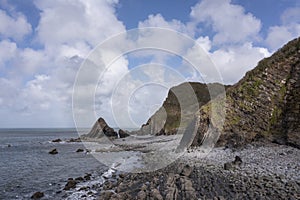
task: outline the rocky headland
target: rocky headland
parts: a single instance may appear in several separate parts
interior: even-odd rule
[[[191,141],[184,142],[180,141],[179,145],[185,142],[184,154],[174,162],[166,167],[151,172],[135,173],[124,173],[113,166],[111,176],[106,177],[104,184],[95,186],[93,193],[84,197],[99,199],[238,199],[300,199],[300,66],[300,37],[291,41],[271,56],[262,60],[237,83],[231,86],[224,86],[220,84],[184,83],[170,89],[167,97],[162,106],[138,131],[132,132],[123,131],[115,132],[101,117],[95,124],[91,131],[81,139],[86,140],[106,136],[114,141],[118,148],[114,151],[134,151],[142,153],[155,152],[157,142],[166,147],[170,141],[165,138],[180,134],[182,130],[183,139],[187,134]],[[210,137],[215,139],[216,146],[207,154],[203,154],[203,139]],[[212,110],[225,109],[225,115],[213,116]],[[149,138],[139,141],[132,135],[149,135]],[[194,96],[190,96],[183,93],[191,89]],[[227,98],[219,98],[225,91]],[[213,94],[208,88],[215,87]],[[110,148],[105,152],[113,150]]]

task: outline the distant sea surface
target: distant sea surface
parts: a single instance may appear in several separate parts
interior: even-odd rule
[[[91,154],[81,153],[76,153],[76,149],[85,147],[80,143],[52,143],[51,141],[58,138],[65,140],[72,138],[76,138],[79,136],[76,129],[0,129],[0,199],[29,199],[33,193],[39,191],[44,192],[47,199],[55,199],[57,192],[62,190],[67,181],[70,177],[74,178],[85,175],[85,173],[97,173],[101,174],[105,171],[106,167],[97,160]],[[51,155],[47,152],[55,148],[59,151],[57,155]],[[81,130],[85,132],[88,130]]]

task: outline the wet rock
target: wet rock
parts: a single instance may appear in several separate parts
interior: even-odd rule
[[[79,191],[86,191],[90,189],[90,187],[88,186],[84,186],[80,188]]]
[[[42,192],[38,192],[34,193],[31,197],[31,199],[39,199],[43,197],[44,197],[44,193]]]
[[[90,149],[86,149],[86,152],[89,153],[92,151]]]
[[[77,181],[84,181],[84,178],[82,177],[78,177],[74,179]]]
[[[85,152],[83,151],[85,150],[80,148],[76,150],[77,153],[81,152]]]
[[[58,152],[56,148],[54,149],[50,151],[49,150],[49,154],[56,155],[54,154],[58,154]]]
[[[58,139],[51,140],[53,141],[51,142],[57,143],[62,142],[62,140],[58,138]]]
[[[81,142],[81,139],[79,138],[72,138],[67,141],[68,142]]]
[[[85,180],[91,180],[91,174],[87,173],[84,177]]]
[[[67,184],[65,185],[64,190],[68,190],[76,188],[77,181],[73,180],[68,180]]]

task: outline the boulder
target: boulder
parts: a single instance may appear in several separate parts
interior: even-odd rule
[[[76,150],[77,154],[79,152],[84,152],[84,150],[80,148]]]
[[[62,140],[58,138],[59,139],[55,139],[51,141],[55,143],[62,142]]]
[[[58,154],[58,152],[56,148],[54,149],[50,151],[49,150],[49,154],[56,155],[54,154]]]
[[[87,173],[84,177],[85,180],[91,180],[91,174]]]
[[[190,176],[191,172],[192,174],[193,169],[194,168],[188,165],[185,165],[183,168],[181,173],[179,174],[183,176],[188,176],[186,177]]]
[[[236,156],[234,161],[233,162],[234,165],[239,166],[242,164],[242,159],[238,156]]]
[[[79,138],[72,138],[67,141],[68,142],[81,142],[81,139]]]
[[[77,181],[84,181],[84,178],[82,177],[78,177],[74,179]]]
[[[31,197],[31,199],[39,199],[43,197],[44,197],[44,193],[42,192],[35,192]]]
[[[76,188],[77,181],[75,180],[68,180],[67,184],[65,185],[64,190],[68,190]]]
[[[224,165],[224,169],[227,170],[232,170],[236,169],[240,167],[242,163],[242,159],[238,156],[236,156],[234,161],[225,163]]]

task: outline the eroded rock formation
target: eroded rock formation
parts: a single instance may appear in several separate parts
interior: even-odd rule
[[[268,140],[282,144],[288,144],[300,148],[300,37],[290,42],[280,49],[270,57],[266,58],[259,62],[256,68],[246,73],[245,77],[236,84],[229,88],[226,93],[227,97],[225,101],[216,99],[203,106],[196,115],[201,121],[193,145],[200,145],[203,137],[209,126],[214,128],[221,134],[217,144],[222,145],[229,145],[238,146],[256,139],[257,138],[264,138]],[[224,126],[220,127],[217,120],[212,122],[211,115],[212,107],[218,105],[224,105],[226,111],[226,115],[224,121]]]

